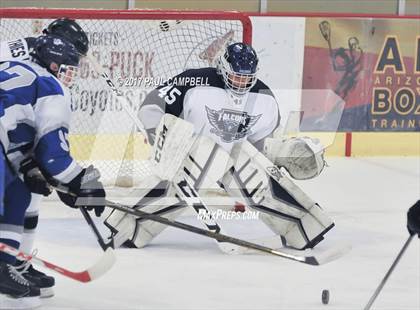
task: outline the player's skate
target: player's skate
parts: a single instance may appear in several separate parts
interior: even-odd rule
[[[149,221],[129,215],[119,211],[113,211],[105,221],[104,223],[111,231],[115,248],[124,245],[130,247],[142,248],[153,240],[158,234],[164,230],[167,226],[153,221]],[[157,176],[151,176],[143,184],[144,189],[142,197],[139,201],[133,208],[140,209],[145,212],[157,214],[172,220],[179,216],[186,208],[185,204],[175,196],[173,187],[166,181],[161,181]]]
[[[0,262],[0,309],[35,309],[41,305],[40,296],[40,289],[32,284],[27,280],[11,265],[4,262]]]
[[[55,284],[55,280],[53,276],[49,276],[42,272],[35,269],[32,264],[28,261],[21,261],[17,260],[15,268],[25,279],[29,281],[34,285],[40,288],[41,295],[39,296],[42,298],[46,298],[54,296],[54,292],[53,288]]]

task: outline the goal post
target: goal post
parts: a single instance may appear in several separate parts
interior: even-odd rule
[[[89,52],[121,91],[123,98],[135,112],[139,109],[147,94],[163,81],[187,69],[214,66],[214,59],[226,43],[239,41],[251,43],[252,37],[252,25],[248,15],[236,12],[167,11],[153,10],[113,10],[67,9],[4,8],[0,10],[0,37],[2,41],[10,40],[22,37],[32,37],[40,35],[45,27],[54,19],[64,17],[75,19],[86,32],[90,43]],[[103,182],[108,186],[132,186],[149,174],[147,161],[149,149],[144,142],[144,137],[138,134],[130,117],[124,110],[119,100],[87,59],[83,58],[80,63],[78,80],[70,91],[72,95],[72,118],[69,137],[72,156],[83,165],[93,164],[100,169]]]

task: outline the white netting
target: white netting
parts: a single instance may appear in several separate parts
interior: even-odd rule
[[[162,12],[162,17],[154,20],[142,20],[141,14],[133,20],[115,19],[95,19],[95,13],[88,19],[76,19],[87,33],[90,41],[90,51],[114,82],[122,91],[129,104],[137,111],[145,97],[156,85],[146,85],[146,81],[160,82],[181,72],[186,69],[209,66],[222,45],[230,40],[241,41],[244,35],[243,25],[234,12],[224,20],[214,20],[214,14],[208,18],[202,13],[199,20],[185,20],[182,12],[177,13],[175,21]],[[135,132],[133,123],[104,81],[94,70],[88,59],[81,61],[79,80],[71,90],[73,115],[72,119],[70,140],[72,154],[83,166],[92,163],[100,169],[103,181],[109,186],[131,186],[148,174],[147,160],[149,148],[144,142],[144,138]],[[0,37],[2,41],[22,37],[36,36],[54,19],[46,18],[29,19],[11,18],[2,18],[0,11]]]

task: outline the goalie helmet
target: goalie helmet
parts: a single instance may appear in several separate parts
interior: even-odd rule
[[[219,56],[218,65],[218,71],[222,76],[226,87],[236,95],[244,95],[254,86],[257,81],[258,61],[258,57],[254,49],[249,45],[242,43],[234,43],[226,47],[225,52]]]
[[[65,86],[70,87],[74,82],[77,76],[80,55],[74,45],[63,38],[53,35],[44,35],[39,37],[35,40],[31,55],[34,61],[56,76]]]
[[[66,39],[72,43],[76,48],[80,54],[86,56],[89,46],[89,41],[87,36],[85,32],[76,21],[66,18],[61,18],[56,20],[55,20],[47,26],[47,28],[43,30],[43,34],[49,34],[58,36]]]

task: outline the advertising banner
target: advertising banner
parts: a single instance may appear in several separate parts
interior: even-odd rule
[[[343,131],[420,131],[420,43],[419,20],[401,19],[322,18],[307,18],[306,29],[302,92],[302,104],[303,110],[310,110],[311,102],[311,96],[305,96],[305,89],[331,89],[344,101],[344,109],[338,130]],[[326,128],[316,115],[307,114],[302,117],[308,119],[305,125],[311,124],[306,130],[332,130],[336,128]],[[321,116],[325,118],[325,112]]]

